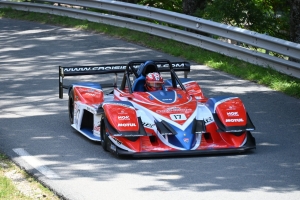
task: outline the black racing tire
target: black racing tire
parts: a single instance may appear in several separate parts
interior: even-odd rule
[[[107,135],[106,132],[105,120],[105,116],[103,116],[101,120],[101,129],[100,133],[101,137],[101,145],[103,149],[103,150],[108,152],[109,151],[108,146],[109,141],[107,140],[109,140]]]
[[[72,125],[74,122],[74,92],[72,88],[69,93],[68,107],[69,115],[69,120]]]

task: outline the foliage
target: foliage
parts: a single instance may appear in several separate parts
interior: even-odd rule
[[[300,25],[299,27],[300,21],[300,0],[290,0],[291,9],[290,13],[290,29],[291,41],[295,42],[300,44]]]
[[[38,182],[32,177],[29,176],[26,172],[22,170],[16,165],[6,156],[0,152],[0,200],[31,200],[36,199],[53,200],[57,200],[60,198],[46,188]],[[3,14],[2,10],[0,8],[0,19]]]
[[[222,23],[265,34],[286,40],[290,40],[291,36],[290,35],[290,24],[290,1],[274,0],[230,0],[226,1],[222,0],[172,0],[174,1],[162,0],[158,1],[154,0],[122,0],[125,2],[138,3],[136,4],[146,5],[167,10],[189,14],[199,17]]]
[[[9,162],[8,158],[1,153],[0,154],[0,195],[0,199],[10,199],[14,200],[21,199],[27,199],[30,200],[21,193],[19,192],[11,180],[5,176],[5,171],[6,173],[7,169],[12,167],[10,163]]]
[[[265,33],[269,35],[287,40],[289,39],[289,4],[287,4],[281,0],[233,0],[229,1],[217,0],[207,0],[206,6],[204,10],[198,10],[197,16],[214,21],[223,23],[257,32],[261,33]]]
[[[182,0],[171,0],[173,1],[165,0],[159,0],[161,1],[153,0],[140,0],[136,3],[143,5],[147,5],[149,6],[158,8],[175,12],[181,12],[182,8]]]

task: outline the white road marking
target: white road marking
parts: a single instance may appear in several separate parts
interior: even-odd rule
[[[58,175],[46,166],[41,163],[38,159],[30,155],[28,152],[21,148],[16,148],[12,150],[16,153],[25,161],[30,165],[36,169],[41,173],[47,177],[47,178],[52,179],[57,179],[61,177]]]

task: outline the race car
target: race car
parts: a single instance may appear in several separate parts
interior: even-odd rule
[[[63,89],[66,89],[69,97],[68,102],[69,119],[72,127],[89,139],[101,143],[103,149],[119,156],[129,156],[138,157],[184,155],[195,155],[219,153],[238,153],[248,151],[256,148],[256,142],[250,131],[255,129],[242,101],[239,97],[222,96],[209,98],[205,97],[197,82],[187,77],[191,67],[189,62],[173,62],[163,59],[155,60],[134,60],[124,64],[88,66],[75,66],[67,67],[59,66],[59,98],[63,99]],[[115,76],[112,83],[108,83],[100,78],[92,82],[80,82],[68,84],[63,83],[66,76],[92,75],[96,74],[103,75],[111,74]],[[161,88],[151,91],[146,89],[149,74],[153,74],[161,79]],[[119,85],[117,78],[120,73],[123,77]],[[167,75],[166,79],[160,78]],[[179,78],[178,74],[184,75]]]

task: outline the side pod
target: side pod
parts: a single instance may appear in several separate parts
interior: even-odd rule
[[[237,97],[214,97],[216,98],[211,98],[207,101],[206,105],[207,105],[211,112],[218,129],[219,132],[242,132],[254,130],[255,128],[249,116],[241,99]]]
[[[110,102],[105,102],[102,107],[103,107],[105,115],[104,122],[107,129],[111,135],[117,136],[130,137],[145,136],[147,135],[143,126],[141,118],[139,117],[138,116],[135,109],[131,103],[126,101],[108,101]]]
[[[147,134],[145,130],[140,117],[138,117],[139,125],[139,130],[137,131],[119,131],[117,130],[110,124],[106,118],[104,120],[105,125],[107,128],[110,134],[112,134],[114,136],[132,137],[147,136]]]
[[[255,130],[255,127],[252,122],[247,112],[247,122],[245,126],[226,126],[222,123],[217,114],[213,114],[213,119],[214,117],[215,122],[219,129],[218,131],[221,132],[239,132],[250,131]]]

